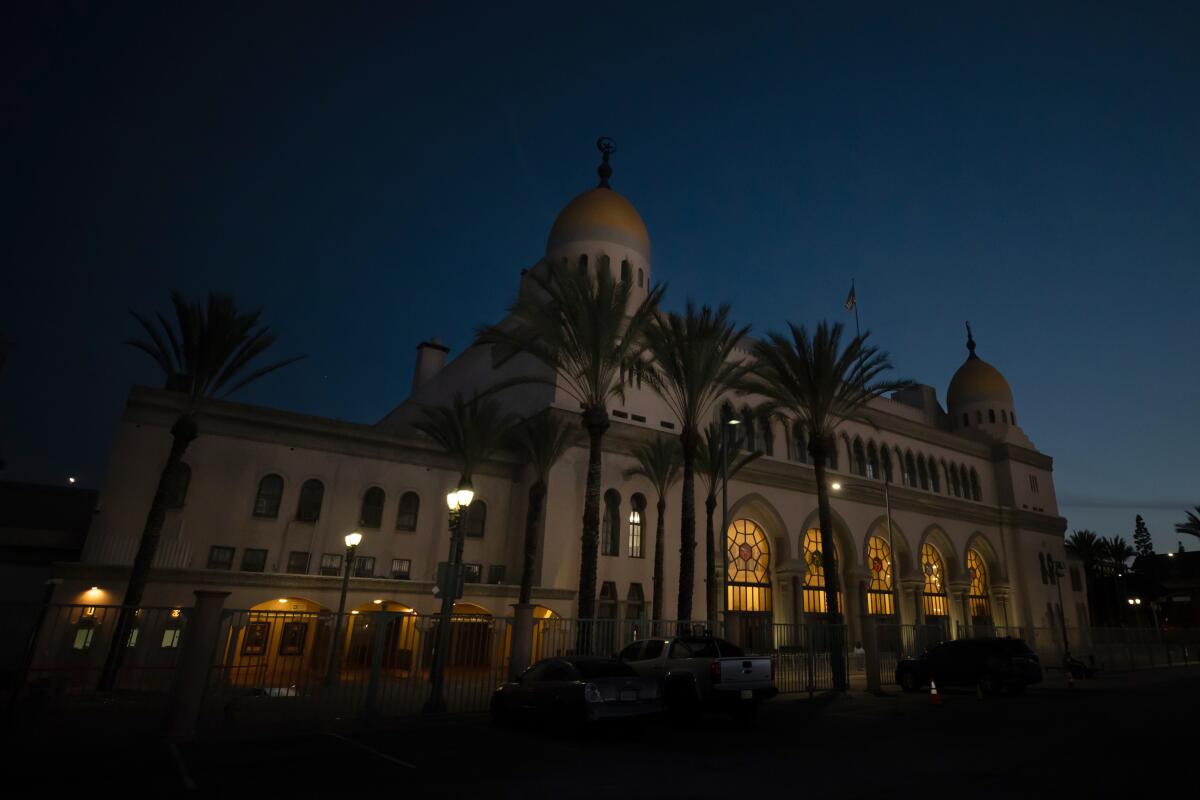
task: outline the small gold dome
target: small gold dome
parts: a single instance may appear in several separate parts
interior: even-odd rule
[[[967,406],[984,403],[994,404],[997,409],[1011,410],[1013,405],[1011,387],[998,369],[972,354],[954,374],[947,391],[947,404],[951,413]]]
[[[608,242],[634,250],[648,260],[650,255],[650,242],[648,232],[640,215],[629,201],[611,188],[599,187],[584,192],[569,202],[556,219],[548,237],[547,254],[566,244],[583,241]]]

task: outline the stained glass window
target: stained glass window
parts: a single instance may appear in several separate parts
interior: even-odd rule
[[[921,545],[921,563],[924,579],[923,602],[924,613],[926,617],[948,617],[948,601],[945,588],[945,568],[939,553],[929,542]]]
[[[727,578],[728,610],[736,612],[771,612],[770,565],[769,539],[759,525],[748,519],[739,519],[732,523],[727,532],[728,566]]]
[[[803,595],[804,613],[823,614],[827,612],[825,589],[825,560],[823,556],[821,544],[821,534],[819,528],[810,528],[805,535],[803,543],[803,554],[807,567],[804,580]],[[838,613],[842,613],[844,607],[843,594],[839,588],[838,595]],[[838,559],[838,551],[835,543],[834,556]]]
[[[989,624],[993,621],[990,606],[988,577],[984,560],[974,549],[968,551],[967,562],[970,585],[968,598],[973,623],[978,624],[984,623]]]
[[[892,560],[890,549],[886,541],[880,537],[874,536],[868,540],[867,565],[870,577],[868,588],[868,613],[875,615],[892,615],[894,611]]]

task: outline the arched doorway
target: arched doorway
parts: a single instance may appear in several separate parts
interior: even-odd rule
[[[969,581],[968,601],[971,625],[975,635],[987,636],[994,635],[994,626],[990,598],[990,585],[985,560],[973,547],[967,554],[967,564]]]
[[[921,567],[923,578],[922,610],[926,625],[938,625],[942,630],[944,636],[949,634],[949,603],[946,590],[946,571],[941,554],[932,544],[926,542],[921,545]]]
[[[802,546],[802,553],[806,566],[803,590],[803,610],[806,616],[813,615],[823,617],[828,613],[826,593],[826,560],[823,556],[820,529],[813,527],[806,531]],[[837,597],[838,613],[845,614],[844,594],[841,588],[845,582],[839,579]],[[834,547],[834,561],[840,565],[841,561],[839,549],[835,542]]]
[[[769,645],[771,641],[772,603],[771,568],[769,540],[764,530],[754,521],[744,518],[733,521],[727,531],[727,543],[726,606],[729,618],[726,622],[728,634],[744,647],[754,648],[758,644]]]

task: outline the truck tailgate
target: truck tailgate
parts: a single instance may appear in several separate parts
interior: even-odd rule
[[[719,667],[719,680],[714,680],[714,689],[725,690],[758,688],[772,685],[772,670],[770,657],[727,657],[716,660]]]

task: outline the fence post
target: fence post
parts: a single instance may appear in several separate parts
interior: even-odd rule
[[[877,694],[881,692],[880,659],[877,620],[875,616],[869,614],[864,621],[863,631],[864,637],[863,643],[865,652],[864,667],[866,674],[867,691]]]
[[[534,604],[511,604],[514,610],[511,646],[509,661],[508,680],[513,680],[529,666],[532,652],[533,614]]]
[[[387,634],[395,620],[401,618],[393,612],[380,612],[373,615],[376,628],[372,637],[372,652],[368,682],[363,711],[364,718],[368,721],[376,717],[379,686]]]
[[[230,592],[224,591],[195,590],[196,603],[187,626],[174,686],[168,723],[168,737],[175,740],[193,739],[209,674],[213,666],[218,636],[221,626],[223,605]]]

